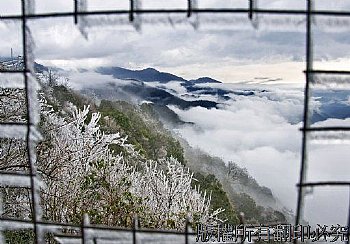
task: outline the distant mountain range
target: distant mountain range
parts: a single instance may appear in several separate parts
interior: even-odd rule
[[[143,101],[148,101],[160,106],[173,105],[177,106],[182,109],[186,109],[198,106],[206,108],[213,108],[217,107],[218,103],[213,101],[203,100],[199,99],[194,101],[188,101],[170,93],[162,88],[154,87],[148,85],[143,82],[139,81],[134,81],[127,84],[121,85],[114,83],[110,83],[104,84],[98,87],[85,88],[81,91],[88,95],[93,95],[100,99],[117,100],[124,100],[130,102],[135,102],[139,103]]]
[[[157,81],[161,83],[166,83],[172,81],[178,81],[185,82],[186,80],[178,76],[169,73],[163,72],[159,72],[158,70],[151,68],[144,69],[140,70],[131,70],[119,67],[101,67],[96,69],[97,72],[103,74],[107,75],[111,75],[115,78],[120,79],[131,79],[146,82],[153,82]]]
[[[264,93],[270,91],[258,89],[243,89],[237,90],[229,89],[223,85],[221,87],[222,82],[209,77],[203,77],[196,79],[187,80],[179,76],[169,73],[159,71],[153,68],[148,68],[140,70],[133,70],[120,67],[100,67],[94,70],[94,71],[103,75],[112,75],[117,81],[107,83],[102,80],[99,86],[81,88],[82,92],[88,95],[93,95],[100,99],[118,100],[122,100],[139,103],[145,101],[151,102],[158,106],[165,107],[168,105],[175,105],[182,109],[186,109],[198,106],[209,109],[218,107],[219,103],[235,98],[232,96],[260,96]],[[350,117],[349,95],[348,91],[315,90],[313,94],[315,100],[320,102],[321,106],[313,112],[311,122],[313,123],[331,118],[345,119]],[[13,59],[4,57],[0,57],[0,64],[15,69],[23,69],[23,61],[17,58]],[[54,67],[48,67],[35,62],[34,69],[38,72],[48,72],[50,69],[57,73],[64,70]],[[175,81],[186,90],[187,94],[179,94],[167,85]],[[122,80],[131,81],[120,85],[118,79]],[[301,118],[296,119],[293,123],[301,122]],[[80,72],[88,72],[88,70],[80,70]],[[150,83],[156,83],[161,85],[153,85]],[[212,99],[208,100],[210,96]]]
[[[104,75],[111,75],[117,79],[137,81],[129,85],[120,88],[125,92],[131,93],[142,99],[153,102],[159,105],[175,105],[184,109],[195,106],[199,106],[207,108],[212,108],[217,106],[216,102],[203,100],[193,101],[187,101],[159,87],[151,87],[146,84],[150,82],[157,82],[165,85],[171,82],[178,82],[191,95],[208,95],[217,96],[224,100],[228,100],[229,98],[228,94],[233,92],[228,90],[206,86],[202,85],[209,84],[221,84],[222,82],[209,77],[203,77],[196,79],[187,80],[179,76],[165,72],[161,72],[153,68],[148,68],[140,70],[134,70],[118,67],[98,67],[95,71]],[[196,86],[201,85],[203,86]]]
[[[127,92],[145,100],[150,101],[158,105],[175,105],[183,109],[198,106],[209,108],[217,107],[220,101],[225,101],[233,98],[228,94],[240,96],[254,96],[268,92],[267,90],[253,89],[232,90],[221,86],[223,88],[213,87],[209,85],[214,84],[220,84],[223,82],[207,77],[203,77],[196,79],[187,80],[179,76],[169,73],[159,71],[153,68],[149,68],[140,70],[130,70],[125,68],[115,67],[103,67],[96,69],[96,72],[107,75],[111,75],[115,78],[124,80],[127,79],[136,81],[141,83],[134,83],[121,89]],[[314,92],[315,100],[322,102],[319,110],[315,110],[311,119],[312,123],[325,120],[329,118],[335,118],[344,119],[350,117],[350,112],[348,98],[349,95],[347,91],[317,90]],[[169,82],[178,82],[181,86],[185,88],[187,92],[187,96],[198,100],[192,101],[187,101],[178,94],[170,93],[165,89]],[[215,102],[200,99],[203,95],[216,97]],[[158,82],[164,86],[151,87],[146,84],[150,82]]]
[[[118,67],[100,67],[95,70],[96,72],[105,75],[112,75],[114,78],[122,80],[130,80],[130,83],[124,85],[108,83],[109,88],[107,92],[104,88],[93,88],[93,93],[99,97],[111,99],[116,98],[126,99],[135,98],[139,101],[148,101],[160,106],[173,105],[186,109],[197,106],[208,108],[212,108],[217,107],[218,103],[213,101],[199,99],[194,101],[187,101],[176,94],[172,94],[163,87],[147,85],[151,82],[156,82],[165,85],[171,82],[177,82],[186,89],[188,93],[192,94],[195,93],[199,95],[214,95],[221,96],[222,99],[229,99],[227,95],[231,91],[203,86],[197,86],[197,84],[211,84],[213,83],[220,84],[220,81],[207,77],[202,77],[198,79],[187,80],[179,76],[165,72],[161,72],[153,68],[148,68],[140,70],[134,70]],[[88,93],[88,89],[83,89]]]
[[[146,82],[154,82],[167,83],[173,81],[178,81],[183,83],[186,85],[205,83],[221,83],[220,81],[213,79],[209,77],[202,77],[195,80],[187,80],[183,78],[170,73],[165,72],[161,72],[153,68],[148,68],[140,70],[132,70],[124,68],[118,67],[101,67],[96,69],[96,72],[107,75],[111,75],[115,78],[120,79],[131,79]]]
[[[221,82],[209,77],[204,77],[197,79],[188,80],[170,73],[162,72],[152,68],[137,70],[133,70],[117,67],[103,67],[96,69],[96,72],[106,75],[112,75],[114,78],[135,81],[122,87],[112,84],[108,85],[118,87],[111,90],[110,87],[107,92],[105,88],[94,88],[94,94],[98,94],[99,97],[108,97],[108,99],[116,98],[127,99],[132,96],[142,100],[150,101],[159,106],[174,105],[182,109],[187,109],[191,107],[199,106],[207,108],[217,108],[219,103],[235,98],[232,96],[263,96],[270,99],[268,95],[264,95],[264,93],[269,93],[269,90],[254,88],[235,90],[226,88]],[[311,121],[313,123],[331,118],[337,118],[342,119],[350,117],[350,112],[348,100],[348,91],[318,90],[314,92],[315,99],[321,103],[319,109],[314,111]],[[183,95],[177,94],[176,91],[170,92],[167,86],[171,82],[176,82],[186,89],[187,94]],[[159,82],[161,85],[155,87],[147,84],[151,82]],[[202,98],[215,97],[216,99],[208,101]],[[301,121],[301,117],[296,119],[291,123],[297,123]],[[187,101],[189,97],[191,101]]]

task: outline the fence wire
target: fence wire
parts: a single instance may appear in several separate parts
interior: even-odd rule
[[[36,127],[39,121],[39,112],[37,104],[37,93],[38,85],[35,78],[33,50],[33,43],[28,22],[30,20],[49,18],[71,17],[85,38],[88,34],[88,28],[96,24],[131,25],[138,31],[143,24],[189,24],[196,29],[201,25],[210,24],[218,25],[225,24],[227,28],[246,28],[247,24],[257,29],[264,28],[264,24],[273,30],[287,31],[286,26],[295,26],[305,33],[306,43],[306,57],[303,125],[301,129],[302,135],[302,143],[300,171],[298,189],[297,209],[295,221],[296,226],[303,222],[303,215],[306,187],[341,186],[350,188],[350,181],[306,182],[307,168],[308,142],[313,139],[330,141],[334,139],[343,144],[344,135],[350,131],[350,127],[312,127],[310,123],[310,101],[312,86],[320,84],[325,86],[348,87],[350,71],[342,70],[313,70],[313,37],[312,30],[315,17],[325,18],[320,26],[328,27],[328,32],[338,28],[350,28],[350,11],[322,10],[314,10],[314,0],[305,0],[306,8],[301,10],[289,9],[267,9],[257,5],[258,0],[247,0],[247,6],[242,8],[198,8],[198,0],[187,0],[187,9],[141,9],[141,0],[129,0],[129,9],[104,10],[87,10],[87,0],[73,0],[73,11],[36,14],[34,10],[34,0],[21,0],[21,14],[7,15],[0,15],[0,21],[16,20],[21,21],[23,53],[23,70],[0,70],[2,80],[7,75],[11,76],[22,75],[25,94],[26,114],[25,122],[0,122],[0,137],[21,139],[25,140],[29,172],[12,172],[4,171],[0,172],[0,185],[24,187],[30,190],[30,196],[32,216],[31,220],[0,217],[0,230],[9,230],[32,229],[35,235],[35,243],[43,243],[45,235],[49,233],[54,234],[57,241],[61,243],[179,243],[193,243],[195,232],[189,231],[188,222],[183,232],[159,230],[138,229],[135,220],[133,229],[123,229],[91,225],[86,215],[81,225],[74,225],[46,221],[42,219],[39,195],[40,185],[40,179],[36,167],[35,145],[41,139]],[[79,235],[64,234],[63,229],[68,230]],[[0,84],[11,87],[11,83],[4,80]],[[350,226],[350,201],[349,203],[348,226]],[[329,17],[342,18],[333,22]],[[279,20],[272,18],[276,16],[283,16]],[[107,16],[113,16],[109,19],[102,20]],[[176,16],[169,17],[169,14],[176,14]],[[328,135],[333,132],[333,137]],[[213,14],[209,17],[205,14]],[[147,20],[147,16],[153,17]]]

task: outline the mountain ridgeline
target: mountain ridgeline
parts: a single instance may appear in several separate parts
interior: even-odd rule
[[[94,88],[92,95],[85,90],[77,91],[55,81],[50,71],[47,77],[46,82],[42,84],[42,91],[45,95],[48,103],[54,111],[64,114],[67,109],[68,102],[83,110],[85,105],[91,105],[87,119],[93,120],[93,113],[98,112],[101,116],[98,128],[107,134],[118,133],[128,137],[128,143],[132,144],[141,156],[148,160],[158,160],[164,158],[174,158],[194,174],[195,179],[192,183],[192,188],[199,187],[203,191],[211,194],[211,210],[225,208],[224,212],[219,213],[218,217],[228,223],[235,224],[240,223],[241,213],[245,215],[244,222],[254,224],[284,223],[289,221],[289,212],[284,209],[274,197],[269,189],[261,186],[243,169],[234,163],[225,164],[221,159],[215,158],[200,150],[191,147],[184,139],[177,136],[170,128],[175,125],[192,124],[182,120],[166,105],[173,104],[185,109],[195,106],[209,108],[216,107],[216,102],[201,100],[188,101],[180,98],[168,92],[158,88],[152,92],[152,87],[144,85],[154,79],[160,82],[170,82],[177,78],[185,88],[196,87],[197,83],[201,84],[218,82],[209,78],[203,78],[187,81],[179,77],[157,71],[153,69],[147,69],[139,72],[122,69],[112,69],[118,71],[123,79],[133,79],[133,84],[137,84],[137,88],[150,89],[146,92],[148,103],[135,103],[131,100],[124,100],[119,94],[120,88],[114,83],[115,89],[108,89],[104,86]],[[95,182],[101,179],[94,177],[100,172],[95,172],[87,181],[105,187],[105,182]],[[48,73],[48,69],[44,66],[36,65],[37,72],[41,74]],[[117,153],[122,153],[125,148],[111,145],[112,149]],[[93,212],[98,222],[102,216],[100,212]],[[134,168],[144,168],[141,164],[135,163]],[[159,95],[159,91],[166,92],[164,97]],[[132,96],[136,94],[138,89],[134,88]],[[147,79],[142,75],[149,75],[153,77]],[[98,163],[97,169],[105,165]],[[128,91],[124,85],[123,92]],[[98,95],[98,91],[105,92]],[[141,95],[145,96],[142,90]]]
[[[156,161],[163,158],[174,158],[193,173],[194,177],[192,184],[193,189],[199,186],[201,190],[211,193],[211,210],[225,208],[224,212],[219,213],[219,218],[231,224],[237,224],[242,221],[249,224],[271,224],[291,222],[293,218],[293,214],[282,206],[274,196],[270,189],[260,185],[247,171],[233,162],[225,162],[221,159],[193,147],[176,133],[176,129],[183,125],[190,126],[197,126],[192,122],[182,120],[169,105],[175,106],[183,110],[199,106],[206,109],[223,109],[225,102],[235,103],[239,99],[247,99],[257,97],[273,101],[278,100],[274,93],[266,89],[246,87],[242,89],[231,88],[217,80],[207,77],[188,80],[176,75],[151,68],[140,70],[133,70],[117,67],[101,67],[94,70],[79,70],[78,74],[91,73],[97,77],[93,84],[88,82],[78,89],[74,90],[62,84],[56,80],[60,72],[59,68],[49,68],[39,64],[35,64],[36,72],[40,75],[47,74],[49,83],[42,84],[44,93],[48,92],[47,96],[52,96],[48,101],[55,111],[65,111],[65,105],[69,102],[81,109],[86,105],[90,105],[90,120],[94,111],[102,115],[99,121],[99,128],[106,134],[120,133],[128,138],[128,143],[132,144],[143,158]],[[312,122],[322,121],[328,118],[349,118],[348,92],[344,91],[333,91],[315,90],[312,97],[319,105],[312,115]],[[21,62],[6,60],[0,63],[0,68],[7,67],[17,69],[21,67]],[[124,149],[117,146],[110,146],[115,152],[122,153]],[[290,123],[298,123],[302,120],[296,115]],[[134,167],[143,169],[143,165],[135,163]],[[95,212],[96,218],[101,217],[99,212]]]
[[[120,132],[124,135],[128,135],[128,142],[134,145],[145,158],[154,159],[173,156],[193,172],[196,180],[192,186],[199,185],[201,189],[206,191],[212,194],[212,209],[225,208],[224,212],[220,214],[221,218],[227,220],[228,223],[239,224],[239,214],[244,213],[246,223],[256,224],[277,223],[284,223],[289,221],[291,217],[290,213],[279,204],[268,188],[262,187],[243,169],[231,162],[227,167],[221,159],[213,157],[198,149],[192,148],[184,139],[179,138],[165,127],[164,123],[178,125],[187,123],[179,119],[177,115],[166,107],[150,103],[144,103],[140,105],[133,104],[123,101],[119,101],[101,100],[96,104],[92,98],[82,95],[77,92],[62,85],[54,86],[53,93],[59,104],[63,104],[68,101],[73,103],[80,107],[84,104],[90,104],[93,111],[97,111],[101,113],[102,117],[100,124],[103,131],[107,133]]]
[[[107,130],[115,129],[124,132],[129,136],[130,142],[137,146],[146,157],[155,158],[165,156],[174,156],[193,171],[198,184],[205,190],[212,192],[212,200],[213,208],[224,207],[226,210],[223,217],[232,223],[238,223],[239,213],[244,213],[246,222],[254,224],[279,223],[284,223],[292,220],[292,214],[275,199],[270,189],[261,186],[250,176],[248,172],[232,162],[227,166],[220,158],[215,158],[200,150],[193,148],[182,138],[172,132],[171,128],[187,124],[191,125],[191,122],[182,121],[176,113],[169,109],[167,105],[174,105],[182,109],[198,106],[209,108],[217,107],[218,103],[204,100],[187,101],[161,88],[147,85],[147,83],[156,82],[163,84],[176,81],[189,92],[204,95],[217,95],[226,100],[226,96],[232,92],[224,89],[207,87],[208,84],[220,84],[221,82],[208,77],[204,77],[194,80],[186,80],[181,77],[168,73],[158,71],[151,68],[140,70],[130,70],[118,67],[111,67],[107,68],[99,68],[95,71],[105,75],[111,75],[117,79],[133,81],[128,85],[108,84],[108,88],[95,86],[93,90],[83,89],[81,93],[99,100],[99,111],[108,118],[112,118],[116,122],[103,128]],[[248,96],[255,95],[254,91],[235,91],[234,94],[242,96]],[[130,99],[130,93],[132,98],[139,97],[137,101]],[[145,100],[150,102],[145,103],[140,101]]]
[[[166,89],[160,85],[165,85],[169,83],[176,83],[185,89],[189,94],[204,95],[217,95],[223,100],[230,99],[227,95],[231,92],[224,89],[201,86],[207,84],[221,84],[220,81],[207,77],[203,77],[196,79],[187,80],[183,78],[170,73],[162,72],[152,68],[149,68],[141,70],[131,70],[119,67],[101,67],[94,70],[98,73],[104,75],[109,75],[118,80],[131,81],[126,84],[110,83],[103,85],[108,87],[108,91],[105,89],[97,86],[84,88],[82,92],[88,94],[93,94],[102,99],[108,98],[110,100],[117,98],[122,100],[126,100],[130,102],[138,101],[136,102],[147,101],[160,105],[174,105],[184,109],[198,106],[206,108],[216,108],[218,104],[217,102],[198,98],[190,101],[181,97],[176,94],[176,91],[171,91]],[[158,83],[160,86],[149,85],[153,83]],[[133,101],[129,99],[132,97]]]
[[[119,67],[101,67],[96,70],[97,72],[102,74],[111,75],[115,78],[120,79],[132,79],[140,81],[149,82],[151,82],[158,81],[162,83],[166,83],[172,81],[178,81],[185,82],[186,80],[178,76],[168,73],[156,71],[158,70],[151,68],[149,68],[141,70],[131,70]]]
[[[195,80],[187,80],[183,78],[170,73],[165,72],[161,72],[153,68],[148,68],[140,70],[132,70],[124,68],[118,67],[101,67],[96,69],[97,72],[103,74],[107,75],[111,75],[115,78],[120,79],[131,79],[146,82],[154,82],[156,81],[162,83],[166,83],[174,81],[182,82],[187,85],[191,84],[210,83],[221,83],[220,81],[213,79],[209,77],[202,77]]]
[[[140,70],[133,70],[117,67],[100,67],[95,70],[98,74],[111,75],[116,79],[133,81],[126,85],[122,85],[115,83],[104,84],[103,87],[90,87],[84,88],[82,92],[88,94],[93,94],[102,99],[107,98],[111,100],[116,98],[131,102],[135,102],[149,101],[155,104],[162,105],[175,105],[182,109],[186,109],[197,106],[210,109],[219,107],[221,102],[233,100],[235,96],[258,96],[265,97],[272,101],[274,97],[268,97],[270,91],[263,88],[236,89],[238,90],[229,89],[221,82],[209,77],[203,77],[187,80],[179,76],[169,73],[159,71],[153,68],[148,68]],[[314,109],[311,118],[312,123],[323,121],[329,118],[344,119],[350,117],[350,112],[348,100],[348,91],[344,90],[321,90],[315,89],[313,93],[313,98],[320,106]],[[186,94],[181,94],[167,87],[168,83],[176,83],[186,90]],[[302,115],[295,117],[291,123],[298,123],[302,121]],[[216,100],[205,100],[209,96],[216,97]],[[161,84],[154,86],[149,85],[155,82]],[[130,100],[131,96],[134,100]]]

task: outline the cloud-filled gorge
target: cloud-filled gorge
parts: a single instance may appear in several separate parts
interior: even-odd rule
[[[168,104],[169,108],[179,115],[180,119],[187,122],[193,122],[175,128],[177,134],[186,139],[191,146],[197,147],[210,154],[221,158],[226,162],[232,161],[244,168],[262,185],[271,189],[273,193],[286,208],[295,212],[297,196],[297,189],[296,185],[299,179],[302,134],[299,130],[302,126],[304,99],[303,89],[285,86],[254,84],[229,84],[225,83],[197,84],[191,87],[194,91],[190,92],[180,81],[158,82],[141,82],[134,80],[120,80],[110,75],[102,75],[91,71],[72,75],[72,84],[81,89],[85,86],[94,87],[94,92],[108,98],[118,97],[130,100],[137,103],[148,102],[149,94],[134,92],[139,90],[158,89],[153,95],[158,94],[159,90],[168,92],[168,97],[172,96],[188,101],[205,100],[219,103],[216,107],[208,108],[201,106],[192,106],[184,108],[173,104]],[[347,180],[350,167],[346,162],[350,155],[347,145],[329,145],[309,144],[309,162],[307,180],[311,181],[328,180]],[[313,193],[307,196],[306,203],[305,217],[310,223],[335,224],[333,223],[345,224],[348,199],[348,193],[346,188],[314,188]],[[313,126],[337,126],[350,124],[349,103],[349,94],[347,90],[314,90],[311,101]],[[84,83],[77,83],[83,79]],[[96,79],[100,82],[97,86]],[[224,95],[219,95],[220,90]]]
[[[219,108],[208,109],[199,107],[195,107],[188,110],[182,110],[174,106],[170,107],[185,121],[195,122],[195,126],[189,125],[184,126],[177,131],[193,146],[198,147],[216,156],[223,158],[226,162],[233,161],[243,167],[247,168],[248,172],[261,184],[269,187],[282,203],[286,207],[295,211],[297,195],[296,184],[299,180],[300,156],[302,136],[298,129],[302,126],[303,96],[303,89],[274,88],[269,86],[268,91],[262,89],[253,96],[231,95],[231,99]],[[350,157],[350,153],[346,146],[338,145],[322,145],[310,144],[308,180],[347,180],[350,167],[346,161]],[[311,223],[338,223],[340,219],[344,225],[346,221],[346,217],[348,197],[347,189],[341,188],[316,189],[307,197],[305,215]],[[350,124],[350,119],[343,120],[334,118],[316,122],[314,126]],[[319,112],[321,104],[316,99],[313,103],[313,110]]]

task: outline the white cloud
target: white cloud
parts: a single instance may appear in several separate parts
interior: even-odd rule
[[[166,83],[166,85],[159,82],[148,82],[147,85],[154,87],[158,87],[165,90],[174,95],[178,96],[184,94],[188,93],[187,92],[186,88],[182,86],[180,82],[176,81],[173,81]]]
[[[112,75],[105,75],[91,71],[80,72],[75,70],[71,70],[73,71],[67,73],[67,77],[69,77],[68,85],[73,88],[76,89],[83,89],[88,88],[86,89],[95,88],[101,88],[105,87],[107,89],[105,90],[112,89],[116,89],[116,88],[125,86],[130,85],[134,83],[138,83],[137,81],[127,80],[122,80],[114,78]]]
[[[85,40],[79,32],[73,22],[73,18],[56,18],[44,20],[32,20],[31,24],[34,37],[37,45],[36,56],[39,61],[58,60],[70,60],[82,66],[87,64],[96,66],[100,64],[136,68],[153,67],[172,72],[187,78],[191,78],[201,75],[209,76],[227,82],[236,82],[252,80],[254,75],[264,75],[274,79],[280,78],[285,82],[303,83],[304,77],[302,71],[306,68],[303,62],[305,54],[305,37],[303,32],[283,31],[279,30],[261,31],[248,30],[240,31],[225,30],[217,31],[213,28],[208,30],[202,29],[195,31],[189,28],[184,29],[180,28],[163,27],[157,24],[144,26],[141,34],[130,29],[121,31],[118,24],[107,27],[99,25],[89,31],[89,41]],[[315,35],[315,56],[319,61],[323,60],[323,65],[331,68],[333,60],[342,59],[337,65],[346,66],[349,61],[350,53],[350,47],[346,33],[331,34],[317,31]],[[12,24],[6,28],[0,28],[2,38],[0,48],[0,56],[9,56],[11,46],[15,49],[15,53],[21,53],[20,25]],[[73,11],[73,1],[62,1],[36,0],[37,12],[54,11]],[[270,1],[259,1],[259,6],[266,8],[305,8],[304,1],[268,0]],[[200,0],[199,4],[201,8],[210,7],[247,7],[247,0],[238,1],[218,0],[214,1]],[[120,9],[129,7],[128,1],[105,1],[89,0],[90,9]],[[145,8],[170,7],[186,8],[187,1],[143,1]],[[343,1],[317,1],[317,8],[329,7],[347,9],[350,4]],[[12,1],[2,0],[0,4],[0,9],[9,14],[20,6]],[[128,24],[128,15],[119,17]],[[92,59],[96,62],[86,62]],[[314,67],[319,67],[316,61]]]
[[[0,0],[0,15],[9,15],[20,14],[21,12],[21,1],[6,0],[2,0],[1,2]]]
[[[195,122],[196,126],[185,126],[177,131],[193,146],[196,146],[207,152],[222,158],[226,161],[233,160],[243,167],[247,168],[249,173],[261,184],[269,187],[284,205],[290,209],[295,209],[296,205],[297,190],[296,185],[299,179],[301,140],[301,133],[298,129],[302,126],[301,115],[303,108],[303,91],[299,89],[276,89],[270,88],[271,92],[261,93],[256,96],[234,96],[235,100],[220,109],[208,109],[196,107],[185,111],[171,107],[183,120]],[[350,167],[347,161],[350,156],[349,146],[317,145],[311,144],[309,148],[309,163],[308,180],[347,180],[350,172]],[[335,224],[342,220],[347,208],[347,194],[339,195],[337,191],[316,191],[312,198],[308,197],[305,215],[312,223]],[[325,121],[316,123],[315,126],[350,125],[350,120],[329,119]],[[323,207],[332,205],[336,211],[326,211]],[[320,212],[324,213],[320,217]]]
[[[74,9],[74,2],[72,1],[60,1],[42,0],[35,0],[35,5],[36,13],[58,12],[66,12],[73,11]]]

